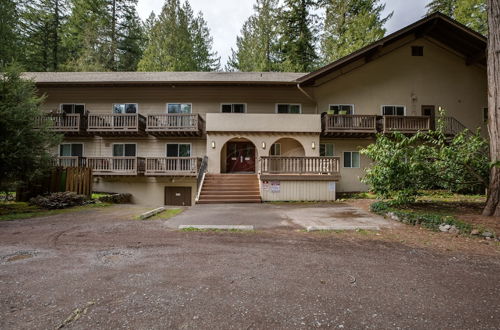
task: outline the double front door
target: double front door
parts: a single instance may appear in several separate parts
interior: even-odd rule
[[[255,146],[250,142],[227,142],[226,165],[226,169],[228,173],[241,172],[255,172]]]

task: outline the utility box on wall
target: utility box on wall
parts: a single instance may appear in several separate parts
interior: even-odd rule
[[[332,181],[315,181],[311,180],[303,181],[281,180],[263,180],[261,183],[261,197],[263,201],[334,201],[336,198],[336,182]]]

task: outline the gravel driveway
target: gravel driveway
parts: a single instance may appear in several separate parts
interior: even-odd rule
[[[410,247],[400,243],[350,239],[338,235],[314,234],[301,231],[277,229],[247,233],[185,232],[167,229],[163,220],[147,221],[130,220],[132,214],[138,214],[138,209],[131,206],[121,206],[36,219],[0,222],[0,329],[53,329],[62,325],[75,329],[115,329],[216,328],[220,329],[361,328],[387,328],[494,329],[500,326],[500,258],[438,252],[428,249]]]

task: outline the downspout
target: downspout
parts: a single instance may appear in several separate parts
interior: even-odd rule
[[[316,100],[303,89],[300,85],[300,83],[297,83],[297,86],[298,90],[302,92],[307,98],[314,102],[315,106],[315,113],[318,114],[318,108]]]

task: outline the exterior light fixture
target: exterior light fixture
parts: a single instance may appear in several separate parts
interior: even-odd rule
[[[215,149],[216,146],[215,141],[212,141],[211,144],[211,148],[214,149]]]
[[[262,149],[266,149],[266,143],[264,142],[262,142]]]
[[[313,141],[311,145],[311,148],[314,150],[316,147],[316,145],[314,141]]]

